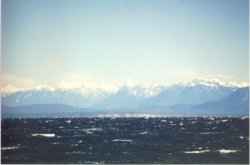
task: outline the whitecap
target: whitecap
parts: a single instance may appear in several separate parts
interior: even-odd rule
[[[33,133],[32,136],[35,137],[40,136],[44,137],[51,138],[55,137],[55,134],[53,133]]]
[[[244,138],[244,136],[239,136],[239,137],[242,141]]]
[[[184,153],[189,154],[200,154],[209,152],[211,151],[207,149],[205,150],[198,150],[188,151],[184,151]]]
[[[19,146],[11,146],[7,147],[3,147],[1,148],[3,151],[8,150],[15,150],[19,148]]]
[[[71,124],[71,122],[73,121],[69,120],[64,121],[69,124]]]
[[[225,154],[234,153],[238,152],[238,150],[234,150],[226,149],[222,149],[218,150],[220,152],[218,153]]]
[[[81,130],[88,134],[93,134],[95,132],[100,132],[104,130],[101,128],[85,128],[87,129],[83,129]]]
[[[130,143],[134,141],[130,139],[129,139],[113,139],[112,142],[129,142]]]
[[[141,132],[139,134],[141,135],[145,135],[149,133],[146,131]]]

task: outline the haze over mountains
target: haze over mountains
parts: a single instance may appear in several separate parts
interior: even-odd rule
[[[139,114],[155,114],[181,116],[200,115],[235,115],[239,116],[244,115],[248,115],[249,109],[248,103],[249,97],[249,87],[242,87],[230,84],[223,84],[218,82],[208,81],[194,81],[184,84],[177,84],[170,86],[160,86],[160,85],[148,87],[136,86],[122,86],[114,91],[107,91],[99,89],[92,90],[87,88],[75,89],[56,89],[52,90],[48,88],[37,89],[33,89],[11,93],[5,93],[2,98],[2,108],[3,116],[16,116],[25,114],[27,115],[31,114],[40,116],[44,114],[54,114],[67,113],[72,114],[76,113],[87,114],[124,114],[128,113]]]

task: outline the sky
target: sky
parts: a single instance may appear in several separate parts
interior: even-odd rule
[[[76,86],[82,83],[90,85],[110,84],[119,82],[134,83],[165,83],[169,84],[192,79],[206,77],[217,77],[232,81],[247,82],[249,77],[248,58],[248,30],[249,26],[248,11],[249,7],[248,0],[153,0],[128,0],[124,1],[118,0],[99,1],[94,0],[2,0],[2,78],[2,84],[7,83],[18,86],[32,86],[40,84],[45,84],[67,86]]]

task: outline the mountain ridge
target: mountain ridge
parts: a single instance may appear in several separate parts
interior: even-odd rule
[[[45,88],[37,90],[38,89],[24,91],[20,91],[7,95],[3,95],[2,100],[4,105],[18,105],[41,104],[63,104],[80,107],[85,107],[98,106],[102,107],[108,104],[113,104],[113,107],[119,103],[121,104],[120,108],[125,106],[130,99],[130,103],[138,106],[142,106],[142,104],[156,104],[160,106],[164,105],[165,106],[173,105],[178,103],[187,104],[194,104],[203,103],[209,101],[217,100],[228,95],[232,92],[238,88],[234,86],[223,86],[217,83],[211,84],[196,82],[196,84],[192,83],[190,84],[178,84],[170,86],[161,86],[147,87],[149,88],[138,86],[122,86],[115,91],[110,92],[101,90],[87,91],[72,89],[74,90],[53,90]]]
[[[203,84],[191,85],[186,86],[182,85],[178,85],[167,87],[156,87],[160,90],[158,94],[149,96],[145,95],[144,88],[134,87],[123,87],[112,93],[105,93],[100,92],[100,95],[90,95],[84,96],[76,91],[43,91],[45,90],[19,92],[6,96],[2,98],[4,108],[3,109],[6,114],[10,106],[23,109],[30,105],[36,107],[40,105],[62,105],[74,107],[72,112],[77,109],[79,112],[102,113],[127,113],[125,112],[134,113],[151,113],[173,115],[194,115],[215,114],[216,111],[226,114],[231,114],[227,112],[227,110],[237,115],[235,109],[240,109],[238,114],[246,115],[248,111],[249,87],[238,88],[236,87],[228,87],[220,85],[213,86]],[[65,107],[58,111],[57,113],[64,112]],[[54,111],[53,106],[43,109],[48,109]],[[58,107],[54,109],[60,109]],[[39,110],[43,110],[38,108]]]

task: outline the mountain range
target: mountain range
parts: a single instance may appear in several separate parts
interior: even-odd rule
[[[116,113],[120,114],[129,113],[143,113],[158,114],[180,116],[219,115],[230,115],[235,116],[248,115],[249,111],[249,87],[241,87],[233,85],[225,85],[217,82],[197,81],[193,81],[192,83],[184,84],[177,84],[170,86],[161,86],[159,85],[151,87],[132,86],[122,86],[115,91],[80,89],[60,89],[52,90],[44,88],[42,89],[33,89],[2,95],[2,113],[4,117],[13,116],[34,114],[40,116],[44,114],[78,114],[112,114]]]

